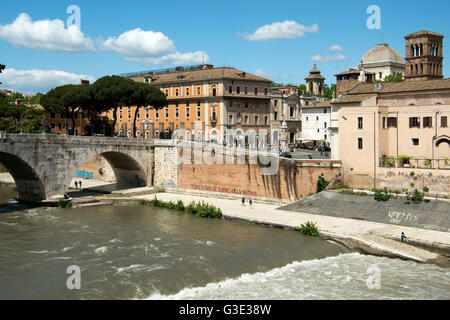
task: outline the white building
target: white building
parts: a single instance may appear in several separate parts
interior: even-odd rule
[[[331,106],[330,101],[325,101],[314,104],[310,104],[306,106],[301,106],[302,116],[302,130],[301,141],[319,141],[324,140],[327,144],[331,144],[331,133],[330,129],[331,121]]]

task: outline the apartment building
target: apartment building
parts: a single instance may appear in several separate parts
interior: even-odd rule
[[[268,134],[270,127],[270,91],[271,80],[260,77],[234,68],[224,67],[215,68],[211,65],[201,65],[127,74],[121,75],[137,81],[148,83],[161,89],[167,95],[168,105],[163,109],[158,111],[148,106],[138,112],[136,122],[137,138],[170,138],[172,134],[181,139],[207,141],[223,143],[227,129],[233,129],[237,136],[245,136],[248,131],[255,130],[259,142],[269,142],[269,135],[259,138],[258,133],[260,129],[265,129]],[[133,123],[136,107],[123,107],[119,111],[116,129],[122,134],[133,138]],[[112,117],[112,112],[107,116]]]

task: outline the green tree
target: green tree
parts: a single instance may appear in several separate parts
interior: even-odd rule
[[[0,64],[0,73],[2,73],[6,66],[2,64]],[[2,84],[1,81],[0,84]]]
[[[405,80],[403,76],[403,74],[399,73],[394,74],[396,75],[390,75],[384,78],[384,80],[377,80],[373,81],[376,83],[380,83],[385,82],[383,83],[396,82],[404,82]]]
[[[131,100],[132,104],[136,106],[133,123],[133,136],[136,137],[137,128],[136,127],[136,123],[137,115],[140,109],[145,106],[150,106],[157,110],[162,109],[167,103],[167,99],[165,94],[159,89],[146,83],[136,82],[133,94],[132,93]]]
[[[305,94],[307,93],[307,89],[305,84],[300,84],[298,91],[299,95]]]
[[[17,133],[21,132],[28,133],[40,133],[42,129],[42,124],[45,119],[45,111],[34,107],[29,107],[22,105],[17,106],[7,104],[9,105],[0,105],[0,130],[5,131],[9,133]],[[49,131],[48,126],[45,131]]]
[[[77,114],[81,111],[84,102],[85,102],[83,94],[82,85],[63,85],[50,90],[47,94],[43,95],[40,99],[41,104],[47,112],[63,112],[66,118],[68,117],[72,123],[72,127],[68,133],[74,135],[76,126],[76,118]]]
[[[324,94],[325,98],[329,100],[333,99],[334,96],[335,98],[336,92],[336,84],[331,84],[331,86],[330,86],[327,84],[325,84],[324,87]]]

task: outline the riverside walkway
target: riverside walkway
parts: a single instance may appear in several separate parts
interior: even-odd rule
[[[423,229],[356,220],[280,210],[278,205],[262,203],[256,203],[250,208],[247,202],[244,207],[239,199],[234,200],[215,198],[208,198],[186,194],[164,193],[158,193],[157,198],[164,201],[176,201],[181,200],[186,204],[192,201],[203,201],[221,208],[225,218],[246,221],[251,223],[262,224],[286,228],[297,228],[308,221],[312,221],[317,224],[322,238],[335,240],[344,244],[349,248],[364,251],[369,253],[390,256],[425,263],[439,262],[448,265],[448,259],[436,253],[399,241],[401,232],[405,233],[408,238],[408,242],[437,248],[447,252],[450,247],[450,233]],[[134,198],[152,200],[155,195],[135,196]]]

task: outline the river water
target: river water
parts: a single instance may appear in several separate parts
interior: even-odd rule
[[[182,213],[138,205],[118,205],[69,209],[47,208],[25,208],[9,212],[4,207],[0,213],[0,299],[294,299],[450,299],[450,270],[412,262],[363,255],[352,253],[337,244],[315,238],[307,237],[295,231],[268,228],[234,221],[201,219]],[[68,290],[67,283],[69,266],[78,266],[81,271],[81,290]],[[0,199],[9,199],[13,192],[2,187]],[[373,274],[379,274],[379,287],[372,279]]]

